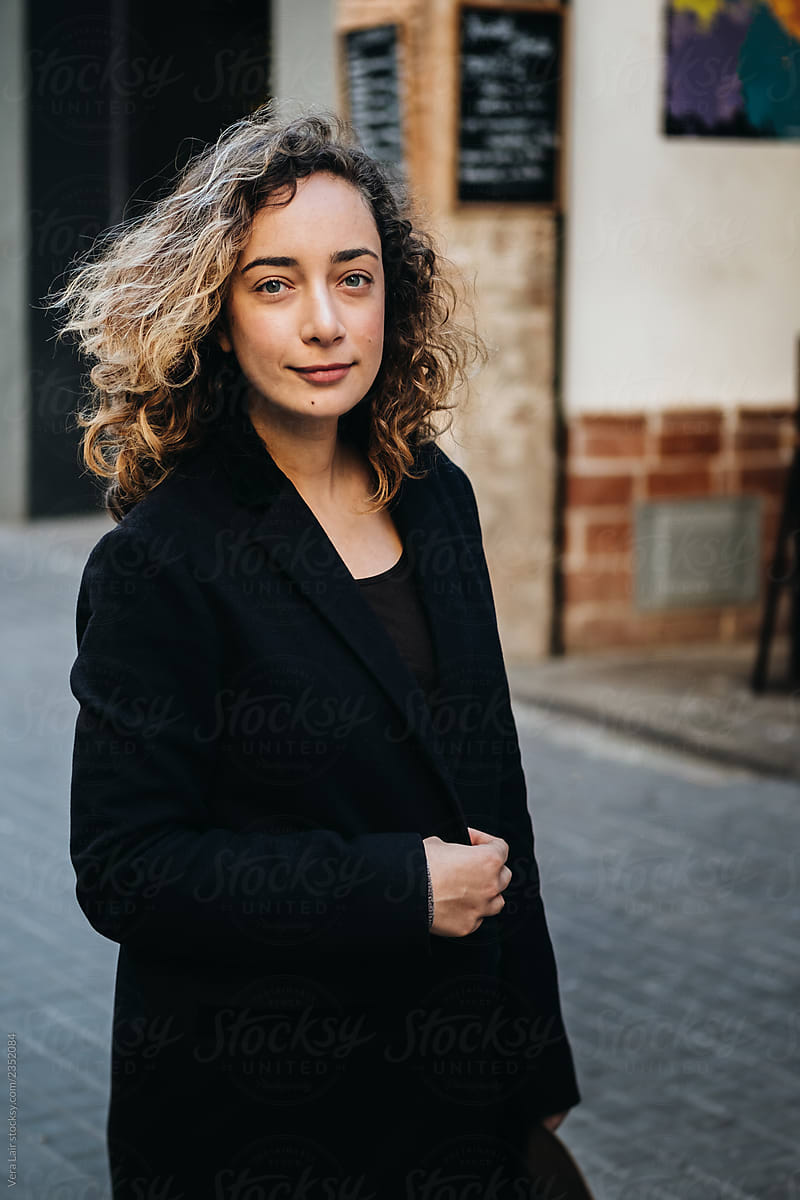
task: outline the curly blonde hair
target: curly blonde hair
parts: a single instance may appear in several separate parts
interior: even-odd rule
[[[232,369],[217,340],[231,274],[249,238],[254,215],[278,191],[294,196],[298,180],[324,170],[353,184],[368,203],[380,235],[385,276],[385,332],[382,364],[368,395],[339,421],[362,447],[375,475],[371,509],[387,505],[414,464],[413,447],[440,436],[433,415],[454,407],[448,398],[453,388],[467,383],[471,363],[487,361],[486,346],[476,329],[453,319],[457,304],[465,302],[448,276],[452,265],[435,250],[431,236],[413,225],[408,189],[363,150],[348,123],[327,109],[280,120],[271,101],[227,128],[213,144],[189,160],[168,192],[144,215],[105,232],[71,267],[66,286],[47,298],[49,306],[66,314],[57,336],[74,335],[84,356],[92,360],[89,401],[76,413],[84,466],[106,483],[103,503],[116,521],[172,472],[181,456],[201,443],[244,380],[236,363]]]

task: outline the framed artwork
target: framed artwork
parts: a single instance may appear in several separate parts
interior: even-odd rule
[[[800,137],[800,0],[667,0],[664,133],[673,136],[791,139]]]

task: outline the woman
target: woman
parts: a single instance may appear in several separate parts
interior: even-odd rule
[[[450,316],[453,292],[429,239],[408,220],[408,201],[336,118],[323,113],[280,122],[267,106],[225,131],[148,214],[109,237],[99,256],[79,266],[58,301],[92,366],[93,399],[81,416],[86,464],[107,482],[106,503],[117,523],[93,548],[83,575],[77,610],[78,655],[69,679],[79,706],[73,761],[71,847],[79,903],[95,930],[118,943],[108,1140],[115,1200],[122,1197],[419,1196],[534,1195],[523,1149],[539,1121],[553,1129],[579,1099],[540,892],[526,792],[474,495],[467,476],[436,445],[434,417],[483,344]]]

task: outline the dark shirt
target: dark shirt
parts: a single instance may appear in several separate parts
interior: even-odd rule
[[[377,575],[355,580],[419,682],[428,699],[436,684],[436,673],[431,634],[425,612],[416,589],[411,564],[404,548],[399,560],[391,567]]]
[[[436,672],[430,628],[415,585],[411,565],[404,548],[399,560],[385,571],[376,575],[356,580],[365,598],[382,622],[428,698],[436,685]],[[430,873],[428,869],[428,924],[430,929],[434,914],[433,894]]]

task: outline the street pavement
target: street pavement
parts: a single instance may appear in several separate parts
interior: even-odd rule
[[[578,669],[570,659],[543,664],[551,683],[535,705],[516,675],[513,684],[545,899],[583,1098],[558,1131],[580,1163],[598,1200],[799,1200],[798,1099],[800,1036],[797,924],[800,905],[799,782],[742,766],[667,736],[656,746],[653,729],[615,720],[606,710],[553,705],[561,667],[576,696]],[[93,516],[0,527],[0,631],[6,680],[2,692],[2,929],[3,970],[0,997],[6,1028],[18,1041],[18,1196],[33,1200],[105,1200],[109,1194],[104,1144],[115,946],[92,931],[76,904],[68,847],[68,788],[76,705],[67,680],[75,653],[74,608],[80,574],[90,548],[112,522]],[[721,677],[741,676],[743,658],[710,651]],[[677,653],[668,656],[674,687],[698,687],[690,655],[681,686]],[[597,659],[582,694],[603,691]],[[606,681],[625,667],[605,655]],[[657,674],[645,683],[659,710]],[[790,722],[788,707],[767,720]],[[792,739],[772,733],[778,746]]]

